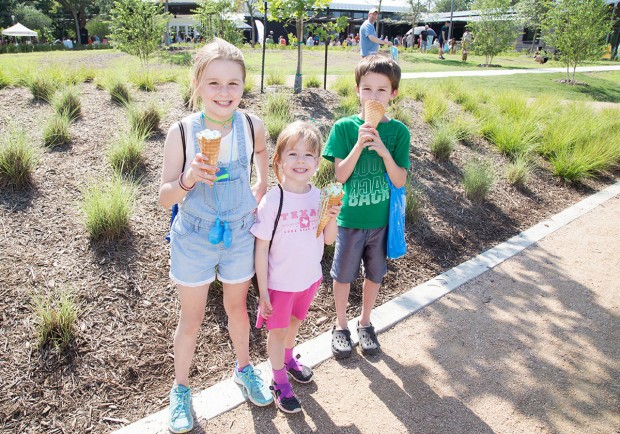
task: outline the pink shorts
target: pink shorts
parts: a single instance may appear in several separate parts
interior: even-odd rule
[[[290,324],[291,317],[293,316],[302,321],[306,318],[310,306],[320,286],[322,277],[304,291],[298,292],[286,292],[269,289],[268,290],[272,307],[272,315],[266,320],[261,316],[259,311],[257,316],[256,327],[260,329],[265,322],[266,324],[266,329],[269,330],[280,328],[287,328]]]

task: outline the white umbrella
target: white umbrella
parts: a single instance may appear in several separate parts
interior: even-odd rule
[[[36,31],[31,30],[19,23],[2,31],[2,34],[8,36],[23,36],[36,37],[38,36]]]
[[[421,32],[425,27],[426,26],[417,26],[407,31],[406,35],[409,35],[413,30],[413,34],[415,35],[419,35]]]

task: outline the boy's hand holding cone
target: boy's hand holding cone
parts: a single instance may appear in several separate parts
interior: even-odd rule
[[[329,214],[329,210],[332,206],[339,205],[344,194],[342,184],[338,182],[334,182],[324,186],[321,190],[321,200],[319,212],[319,223],[317,228],[316,237],[318,238],[325,228],[330,219]]]
[[[196,134],[201,153],[203,155],[205,163],[211,166],[216,167],[220,149],[221,138],[221,134],[219,131],[206,129]]]

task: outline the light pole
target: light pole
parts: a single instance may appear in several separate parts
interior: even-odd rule
[[[262,58],[261,81],[261,93],[263,93],[264,79],[264,73],[265,53],[266,45],[267,23],[267,11],[268,5],[267,1],[264,1],[264,21],[263,25],[264,29],[263,29]]]
[[[165,46],[169,46],[170,45],[169,26],[169,16],[170,15],[166,15],[166,29],[164,37],[165,39],[164,44],[165,42]],[[168,4],[168,0],[165,0],[165,10],[166,14],[168,14],[169,10]]]

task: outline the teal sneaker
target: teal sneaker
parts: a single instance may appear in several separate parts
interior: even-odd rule
[[[182,385],[178,385],[171,390],[170,395],[169,418],[169,430],[174,433],[184,433],[193,429],[193,417],[191,412],[190,401],[191,400],[190,389]]]
[[[258,406],[265,406],[270,405],[273,401],[273,397],[269,388],[260,377],[260,371],[254,369],[253,365],[248,365],[240,373],[235,365],[233,376],[234,382],[243,387],[244,395],[254,404]]]

